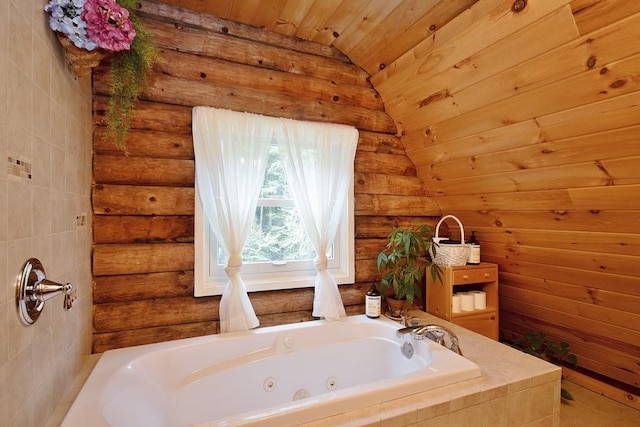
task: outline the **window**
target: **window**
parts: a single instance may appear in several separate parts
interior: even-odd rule
[[[317,273],[314,263],[315,252],[304,229],[299,213],[291,196],[281,163],[277,144],[273,143],[269,149],[269,160],[265,175],[265,179],[256,210],[251,233],[242,253],[243,263],[241,273],[248,292],[306,287],[313,287]],[[195,249],[196,253],[195,274],[195,296],[222,295],[227,282],[227,277],[224,271],[227,255],[218,243],[205,218],[196,185],[195,234]],[[334,242],[327,255],[329,259],[329,271],[335,278],[338,284],[354,283],[354,247],[353,242],[354,228],[353,181],[348,194],[347,208],[344,213]]]

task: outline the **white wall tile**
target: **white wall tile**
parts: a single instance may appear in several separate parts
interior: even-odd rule
[[[67,69],[61,47],[48,27],[47,14],[42,10],[47,0],[10,0],[0,2],[0,154],[3,163],[0,169],[0,338],[0,395],[9,397],[0,401],[0,424],[10,426],[39,427],[44,425],[73,378],[89,355],[91,348],[91,268],[89,235],[91,228],[90,202],[91,162],[91,86],[89,77],[78,79]],[[43,264],[49,279],[62,283],[68,280],[77,287],[83,300],[70,310],[64,310],[62,295],[49,299],[36,324],[27,327],[20,322],[15,309],[15,276],[29,257],[38,257]],[[20,179],[7,174],[7,154],[17,155],[21,160],[28,160],[32,167],[32,179]],[[87,224],[78,230],[75,224],[76,216],[83,212],[87,214]],[[34,366],[45,372],[25,380],[20,372],[33,372]]]

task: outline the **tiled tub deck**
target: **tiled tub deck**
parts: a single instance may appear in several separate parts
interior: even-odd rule
[[[420,317],[424,323],[435,323],[450,327],[458,336],[464,356],[478,364],[482,371],[482,377],[439,388],[319,420],[304,425],[312,427],[325,426],[460,426],[523,427],[544,426],[555,427],[560,425],[560,391],[561,369],[553,365],[423,312],[413,311],[409,315]],[[87,368],[79,375],[75,386],[53,415],[47,426],[58,426],[82,384],[95,364],[96,359],[94,355],[87,364]]]

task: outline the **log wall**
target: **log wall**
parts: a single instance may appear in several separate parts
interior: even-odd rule
[[[371,78],[403,135],[402,141],[429,193],[445,213],[457,215],[469,231],[476,230],[482,249],[482,260],[500,265],[500,327],[503,338],[510,339],[531,330],[542,331],[551,339],[567,341],[579,360],[579,369],[630,392],[620,399],[632,402],[640,388],[640,143],[640,3],[621,0],[524,1],[524,11],[512,10],[512,2],[479,2],[468,11],[476,17],[471,23],[464,13]]]
[[[191,135],[191,108],[202,105],[298,119],[341,123],[356,126],[360,132],[355,168],[356,283],[339,287],[348,314],[364,312],[364,293],[377,274],[374,260],[392,226],[420,219],[433,225],[441,213],[424,188],[396,133],[395,124],[386,112],[378,94],[369,83],[367,74],[334,49],[164,5],[149,2],[142,10],[144,21],[164,59],[156,68],[151,85],[136,107],[127,143],[130,156],[125,156],[102,138],[110,79],[107,68],[98,68],[93,74],[95,123],[92,203],[94,218],[93,272],[94,278],[94,353],[121,347],[213,333],[218,331],[218,297],[193,298],[194,235],[194,159]],[[312,319],[313,289],[251,293],[250,297],[262,326]]]

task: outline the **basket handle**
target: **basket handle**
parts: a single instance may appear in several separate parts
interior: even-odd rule
[[[435,229],[436,234],[434,239],[438,244],[439,242],[439,230],[440,226],[447,218],[451,218],[455,220],[458,224],[461,232],[461,245],[464,245],[464,229],[462,224],[460,220],[456,217],[452,215],[444,215],[437,224],[436,227],[436,231]]]

